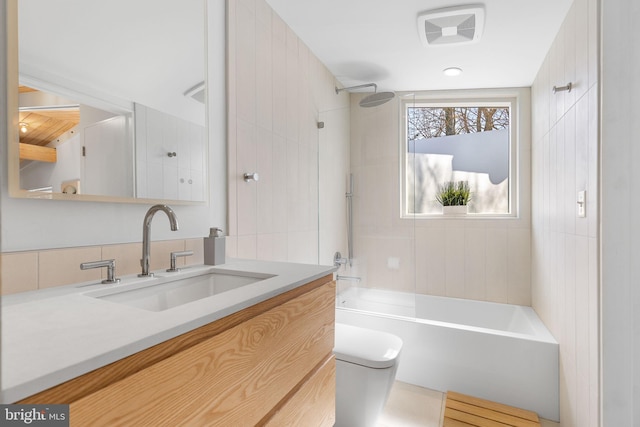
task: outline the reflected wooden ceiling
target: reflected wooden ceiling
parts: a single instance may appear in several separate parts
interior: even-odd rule
[[[78,107],[73,107],[69,108],[52,108],[50,109],[40,108],[32,110],[23,110],[19,112],[19,118],[20,126],[26,124],[26,132],[20,132],[20,143],[24,143],[34,145],[45,146],[57,140],[63,135],[78,125],[80,120],[80,111]],[[35,92],[38,90],[24,86],[19,86],[20,93]]]

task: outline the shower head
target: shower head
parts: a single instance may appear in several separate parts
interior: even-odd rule
[[[381,105],[389,101],[395,97],[395,92],[381,92],[379,93],[375,93],[365,97],[359,103],[360,107],[368,108],[376,106]]]
[[[359,104],[361,108],[362,107],[366,108],[373,107],[384,104],[389,101],[395,97],[395,92],[383,92],[377,93],[377,85],[374,83],[365,84],[343,88],[335,88],[336,94],[339,94],[341,91],[353,89],[358,89],[368,87],[374,87],[374,93],[362,99]]]

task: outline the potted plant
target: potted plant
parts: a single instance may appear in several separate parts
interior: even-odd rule
[[[443,184],[436,195],[436,199],[443,207],[443,214],[447,214],[462,215],[467,213],[467,206],[471,198],[471,193],[469,185],[467,181],[448,181]]]

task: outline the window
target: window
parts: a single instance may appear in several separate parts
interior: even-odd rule
[[[514,214],[515,163],[513,155],[515,151],[515,113],[515,99],[416,100],[403,103],[405,122],[403,137],[403,216],[428,216],[442,214],[442,207],[436,199],[437,192],[446,182],[467,182],[471,190],[468,212],[473,215],[508,216]]]

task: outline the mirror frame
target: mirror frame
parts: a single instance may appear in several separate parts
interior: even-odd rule
[[[18,130],[19,118],[19,56],[18,23],[18,0],[6,0],[6,48],[7,56],[6,83],[7,103],[6,107],[7,115],[7,179],[9,196],[13,198],[55,200],[141,204],[156,204],[191,205],[198,206],[209,205],[210,200],[209,165],[209,119],[208,114],[209,108],[207,84],[205,84],[205,145],[203,154],[205,162],[203,193],[203,201],[197,201],[125,197],[78,194],[52,193],[35,191],[28,191],[20,188],[19,134]],[[207,8],[206,1],[202,1],[203,11],[203,25],[205,25],[204,55],[205,59],[205,66],[203,71],[205,83],[207,79]],[[134,174],[136,167],[134,163]]]

